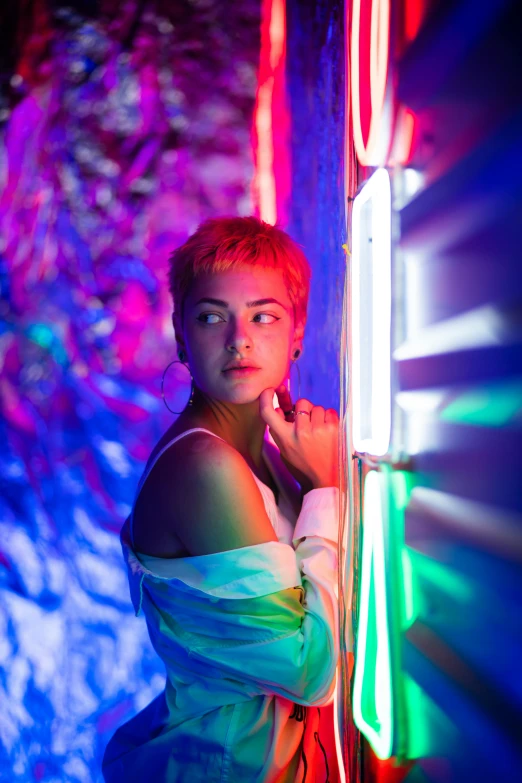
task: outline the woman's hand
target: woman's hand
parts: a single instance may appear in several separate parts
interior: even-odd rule
[[[308,399],[301,398],[295,404],[294,420],[289,422],[290,416],[285,417],[283,410],[289,411],[292,407],[288,392],[284,386],[277,389],[270,388],[263,391],[260,396],[260,415],[266,423],[286,465],[304,489],[339,486],[338,465],[339,418],[337,412],[331,408],[326,410],[321,406],[314,406]],[[273,394],[276,393],[281,407],[273,408]],[[303,478],[312,486],[306,487]]]

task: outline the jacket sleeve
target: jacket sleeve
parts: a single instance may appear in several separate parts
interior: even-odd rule
[[[201,613],[205,613],[204,602],[192,607],[198,617],[199,632],[185,637],[189,656],[193,662],[203,664],[210,675],[232,677],[252,685],[254,692],[278,694],[305,706],[319,706],[330,701],[333,693],[339,646],[337,584],[338,499],[339,489],[332,487],[312,490],[305,495],[294,533],[293,549],[284,544],[278,546],[290,549],[289,556],[296,561],[293,570],[295,585],[277,590],[278,582],[275,578],[270,592],[270,582],[263,581],[258,593],[246,598],[211,598],[213,615],[221,619],[207,624]]]

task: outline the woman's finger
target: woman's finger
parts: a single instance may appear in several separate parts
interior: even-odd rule
[[[289,391],[287,387],[282,385],[276,389],[276,395],[278,399],[279,403],[284,414],[284,417],[287,422],[294,422],[294,410],[293,405]]]
[[[310,418],[312,427],[316,428],[315,427],[323,425],[325,422],[325,411],[324,407],[320,406],[314,406],[311,412]]]
[[[327,408],[325,412],[325,422],[334,424],[332,423],[338,424],[339,420],[339,418],[338,414],[336,410],[331,408]]]
[[[293,409],[293,405],[289,391],[287,387],[282,385],[276,389],[276,393],[280,406],[285,414],[286,414]]]
[[[278,414],[273,405],[273,398],[275,391],[272,387],[262,391],[259,398],[260,408],[260,413],[261,417],[270,428],[275,436],[284,438],[287,432],[287,428],[293,426],[284,420],[284,416]]]
[[[314,406],[308,399],[304,398],[299,398],[295,404],[295,408],[296,412],[299,411],[305,411],[310,412]]]
[[[310,412],[313,408],[313,404],[305,398],[300,398],[295,404],[295,416],[296,432],[302,432],[310,428]]]

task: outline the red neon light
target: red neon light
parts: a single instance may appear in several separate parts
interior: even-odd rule
[[[412,111],[407,108],[404,113],[403,128],[403,133],[401,149],[401,155],[398,162],[404,165],[408,163],[411,157],[413,145],[413,141],[415,129],[416,118]]]
[[[290,184],[288,150],[287,146],[288,126],[288,114],[286,109],[284,79],[286,47],[286,17],[284,0],[262,0],[261,47],[258,86],[254,116],[254,151],[255,159],[254,196],[261,219],[271,224],[284,220],[285,206]]]
[[[397,165],[395,164],[407,165],[410,161],[412,157],[416,118],[412,111],[401,106],[398,112],[395,128],[395,137],[391,154],[388,161],[389,165]]]
[[[404,33],[407,42],[411,42],[417,35],[423,19],[425,7],[425,0],[407,0],[405,7],[405,26]]]
[[[390,0],[376,0],[362,5],[361,0],[353,0],[352,11],[351,52],[351,83],[353,130],[355,149],[360,163],[367,166],[382,165],[388,151],[390,130],[384,124],[385,103],[388,68]],[[369,63],[364,59],[369,52]]]

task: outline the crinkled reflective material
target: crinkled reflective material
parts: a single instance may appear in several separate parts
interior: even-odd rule
[[[173,421],[159,393],[162,370],[176,356],[167,278],[168,256],[203,220],[225,214],[251,214],[253,159],[250,139],[259,59],[259,1],[124,0],[1,2],[3,50],[0,95],[0,630],[1,772],[10,782],[99,783],[102,751],[116,727],[155,697],[164,688],[164,671],[147,638],[145,624],[134,620],[117,533],[129,512],[135,485],[152,446]],[[167,373],[166,394],[172,409],[181,410],[187,401],[189,375],[177,364]]]

